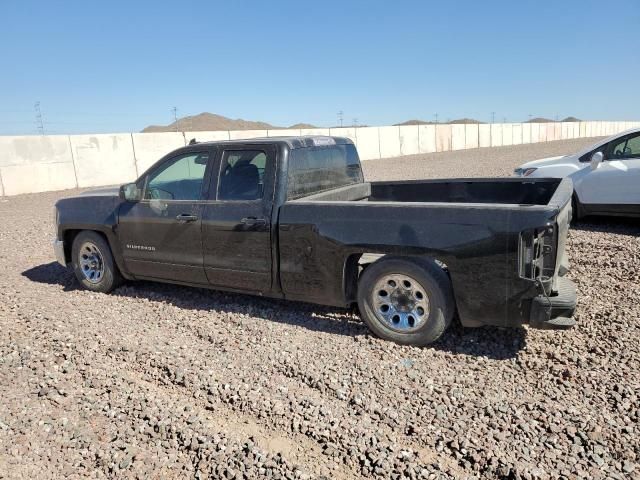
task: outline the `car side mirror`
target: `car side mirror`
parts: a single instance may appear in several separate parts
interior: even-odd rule
[[[119,196],[121,200],[135,202],[141,200],[142,195],[142,191],[137,187],[136,183],[128,183],[130,184],[125,184],[120,187],[119,192]]]
[[[596,170],[602,162],[603,160],[603,153],[599,151],[593,154],[591,158],[590,164],[591,166],[591,170]]]

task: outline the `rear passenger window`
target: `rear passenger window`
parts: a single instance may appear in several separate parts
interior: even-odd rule
[[[267,157],[265,151],[255,150],[238,150],[234,151],[225,151],[223,155],[218,186],[218,200],[257,200],[263,198],[264,183],[263,183]]]
[[[292,149],[288,169],[288,193],[287,198],[290,200],[332,189],[364,182],[359,159],[355,146],[351,144],[343,145],[321,146]]]

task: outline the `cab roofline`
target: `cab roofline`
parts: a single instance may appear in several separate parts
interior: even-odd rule
[[[352,140],[346,137],[324,136],[284,136],[280,137],[264,137],[245,139],[224,140],[197,142],[197,137],[195,142],[188,145],[229,145],[274,144],[285,144],[291,149],[312,147],[317,146],[344,145],[355,144]]]

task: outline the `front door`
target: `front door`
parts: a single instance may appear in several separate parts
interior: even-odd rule
[[[211,189],[213,198],[204,208],[202,224],[204,257],[204,266],[209,283],[216,286],[259,293],[269,292],[272,284],[271,219],[275,165],[275,148],[271,146],[252,145],[244,147],[222,148],[217,175],[212,175],[212,184]]]
[[[581,203],[592,205],[600,205],[603,210],[610,210],[614,213],[618,208],[627,209],[634,205],[640,205],[640,133],[634,133],[615,140],[606,145],[604,149],[604,161],[593,171],[588,166],[576,187]]]
[[[119,213],[119,237],[126,267],[135,277],[170,280],[189,283],[208,284],[204,270],[201,232],[204,188],[206,175],[211,168],[209,151],[200,150],[180,154],[162,162],[150,172],[144,180],[143,199],[137,202],[126,202],[121,205]]]

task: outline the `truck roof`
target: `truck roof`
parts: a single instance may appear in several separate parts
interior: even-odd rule
[[[285,144],[291,149],[319,146],[342,145],[353,144],[352,140],[346,137],[324,136],[283,136],[279,137],[267,137],[244,139],[226,140],[195,142],[199,145],[203,144],[224,145],[229,145],[240,144],[244,145],[251,144]]]

